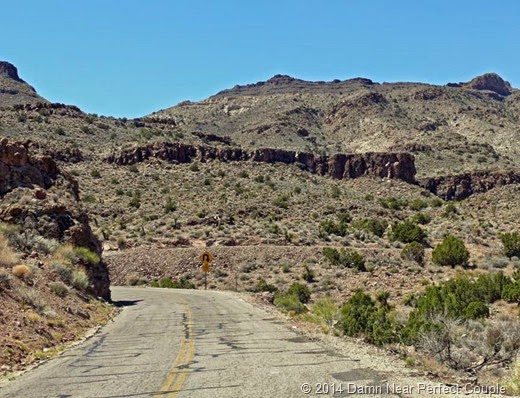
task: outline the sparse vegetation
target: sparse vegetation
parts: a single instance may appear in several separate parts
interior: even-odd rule
[[[444,266],[448,266],[455,267],[456,265],[467,266],[469,258],[469,253],[465,246],[463,241],[452,235],[447,235],[440,244],[435,247],[432,253],[432,261],[436,264]]]

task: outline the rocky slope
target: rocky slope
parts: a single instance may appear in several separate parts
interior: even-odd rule
[[[465,172],[472,168],[498,169],[513,166],[520,158],[520,149],[511,143],[518,141],[519,101],[520,93],[496,74],[488,74],[475,78],[471,82],[436,86],[418,83],[377,83],[361,78],[343,81],[321,82],[308,82],[286,76],[277,75],[267,81],[225,90],[205,100],[196,103],[186,102],[150,115],[156,120],[169,121],[187,137],[201,133],[218,137],[241,147],[255,148],[270,147],[327,154],[405,151],[413,147],[417,160],[417,169],[420,176]]]
[[[31,154],[30,143],[11,142],[6,138],[0,138],[0,221],[20,226],[26,234],[31,233],[46,239],[50,239],[80,247],[86,247],[96,254],[101,256],[101,244],[91,231],[87,215],[79,204],[78,182],[70,175],[62,171],[51,157]],[[95,295],[110,300],[110,284],[106,265],[100,263],[86,268],[90,281],[90,292]]]
[[[21,104],[35,103],[39,102],[46,103],[47,101],[36,93],[35,89],[20,78],[16,67],[8,62],[0,61],[0,107],[6,107]]]
[[[353,154],[317,155],[312,153],[289,151],[281,149],[266,148],[247,151],[241,148],[225,147],[195,146],[177,143],[157,143],[141,147],[128,149],[116,154],[113,154],[106,158],[107,162],[122,165],[132,165],[153,158],[179,163],[188,163],[195,160],[204,161],[216,160],[224,162],[251,161],[265,163],[274,163],[295,164],[302,169],[316,174],[329,176],[338,179],[358,178],[364,176],[381,178],[385,177],[399,179],[409,182],[414,182],[415,170],[413,155],[406,153],[375,153]]]

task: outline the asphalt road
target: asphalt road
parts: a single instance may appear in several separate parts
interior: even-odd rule
[[[264,311],[245,302],[232,293],[208,291],[145,288],[113,287],[113,299],[124,305],[123,312],[91,338],[60,356],[24,374],[0,389],[0,397],[60,397],[89,397],[104,398],[127,397],[227,397],[295,397],[316,396],[321,383],[326,396],[371,396],[371,394],[347,394],[347,382],[354,383],[358,386],[381,385],[384,379],[371,369],[360,369],[356,360],[339,354],[317,342],[310,341],[293,331],[286,325]],[[301,387],[305,382],[310,384],[311,394],[304,394]],[[332,388],[337,389],[341,382],[344,392],[333,394]]]

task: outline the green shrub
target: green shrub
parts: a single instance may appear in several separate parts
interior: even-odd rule
[[[425,225],[431,222],[431,218],[428,214],[424,213],[418,213],[414,215],[411,220],[413,223]]]
[[[53,293],[62,298],[66,296],[68,293],[68,289],[66,285],[62,282],[53,282],[50,284],[50,288]]]
[[[328,327],[329,331],[332,329],[338,315],[339,309],[337,305],[331,298],[327,297],[328,298],[321,299],[314,302],[312,306],[312,312],[324,321]]]
[[[73,282],[73,273],[72,269],[65,265],[59,264],[60,263],[56,263],[53,265],[54,271],[60,280],[67,285],[71,286]]]
[[[346,335],[351,336],[364,336],[370,342],[379,346],[389,343],[398,341],[400,333],[400,328],[398,324],[391,315],[388,303],[388,295],[386,292],[378,297],[380,301],[379,305],[374,301],[370,295],[358,289],[347,301],[341,308],[341,312],[339,325]]]
[[[322,253],[331,264],[344,267],[356,269],[360,271],[366,271],[365,261],[364,257],[355,251],[350,249],[343,249],[338,250],[333,248],[323,248]]]
[[[176,203],[175,203],[171,197],[168,197],[165,203],[164,208],[164,212],[166,213],[170,213],[176,211],[177,207]]]
[[[347,301],[341,308],[341,312],[340,325],[345,334],[349,336],[358,336],[363,334],[367,330],[372,317],[376,310],[376,302],[372,299],[370,295],[358,289]]]
[[[261,278],[257,283],[251,290],[251,291],[256,292],[269,292],[273,293],[277,291],[278,289],[272,284],[268,284],[264,278]]]
[[[427,235],[424,230],[411,221],[407,220],[401,223],[396,223],[392,225],[391,235],[391,239],[397,241],[401,242],[406,243],[416,242],[421,243],[425,240]]]
[[[92,169],[90,175],[92,176],[90,177],[96,178],[100,178],[101,176],[101,174],[99,170],[97,169]]]
[[[486,304],[481,301],[471,301],[466,308],[465,313],[464,315],[466,319],[478,319],[485,318],[489,317],[490,313],[489,308]]]
[[[402,199],[398,199],[391,197],[387,198],[383,198],[379,200],[380,203],[383,208],[394,210],[400,210],[407,206],[408,204],[407,200]]]
[[[306,306],[302,303],[296,295],[289,294],[285,293],[279,293],[275,295],[274,304],[278,307],[287,312],[292,312],[296,314],[302,314],[308,311]]]
[[[469,253],[465,246],[463,241],[452,235],[447,235],[443,240],[443,242],[435,247],[432,253],[432,259],[434,263],[443,266],[450,266],[455,267],[456,265],[467,266],[469,258]]]
[[[500,238],[502,242],[503,246],[503,251],[504,255],[510,259],[513,257],[520,257],[520,233],[516,232],[508,233],[500,234]]]
[[[101,260],[99,256],[95,253],[89,249],[85,247],[77,247],[73,249],[76,256],[77,256],[79,260],[86,264],[91,265],[95,265],[99,264]]]
[[[304,267],[304,272],[302,273],[302,277],[306,282],[311,283],[315,281],[315,274],[313,270],[306,264]]]
[[[419,297],[414,299],[414,308],[410,314],[404,330],[404,335],[408,343],[415,343],[421,334],[434,330],[439,326],[433,320],[436,316],[440,316],[451,319],[476,319],[489,316],[489,310],[487,305],[501,299],[511,284],[511,279],[502,273],[484,274],[475,279],[464,275],[451,279],[439,285],[431,286]]]
[[[339,265],[340,256],[338,250],[334,248],[326,247],[322,249],[322,253],[327,260],[333,265]]]
[[[292,283],[288,290],[288,294],[290,295],[294,295],[298,298],[300,302],[304,303],[304,304],[309,302],[311,295],[310,289],[307,285],[296,282],[295,282],[293,283]]]
[[[88,288],[89,284],[89,280],[85,272],[81,271],[77,271],[73,272],[73,279],[72,283],[75,288],[79,290],[85,290]]]
[[[409,204],[410,209],[417,211],[423,210],[424,209],[428,207],[428,203],[425,200],[421,199],[415,199]]]
[[[159,280],[159,287],[164,288],[173,288],[174,286],[174,284],[171,278],[169,277],[164,277]]]
[[[424,262],[425,252],[424,246],[417,242],[411,242],[404,247],[401,252],[401,258],[411,261],[413,261],[423,266]]]
[[[448,203],[445,208],[443,215],[445,217],[449,217],[449,216],[458,214],[458,211],[456,206],[452,203]]]
[[[362,221],[359,221],[353,224],[354,228],[365,230],[379,237],[382,237],[388,225],[385,220],[381,220],[374,218],[370,218]]]
[[[288,201],[289,199],[289,195],[285,194],[281,195],[278,195],[273,201],[273,205],[274,205],[281,208],[286,209],[289,207]]]
[[[0,269],[0,292],[9,289],[11,286],[12,281],[12,277],[10,273],[7,269],[1,268]]]

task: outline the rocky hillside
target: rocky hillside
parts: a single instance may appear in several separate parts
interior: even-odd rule
[[[225,90],[205,100],[196,103],[184,102],[171,108],[154,113],[151,117],[158,120],[169,121],[186,135],[195,134],[229,142],[242,147],[271,147],[319,153],[351,153],[401,151],[413,152],[417,158],[417,169],[421,176],[464,172],[476,168],[497,168],[514,166],[520,158],[520,149],[512,143],[519,139],[520,93],[496,74],[485,74],[469,82],[436,86],[418,83],[377,83],[361,78],[343,81],[321,82],[308,82],[286,76],[277,75],[267,81]]]
[[[46,100],[37,94],[35,89],[19,77],[17,69],[14,65],[4,61],[0,61],[0,107],[7,107],[20,104],[24,104],[42,102],[48,102]]]

